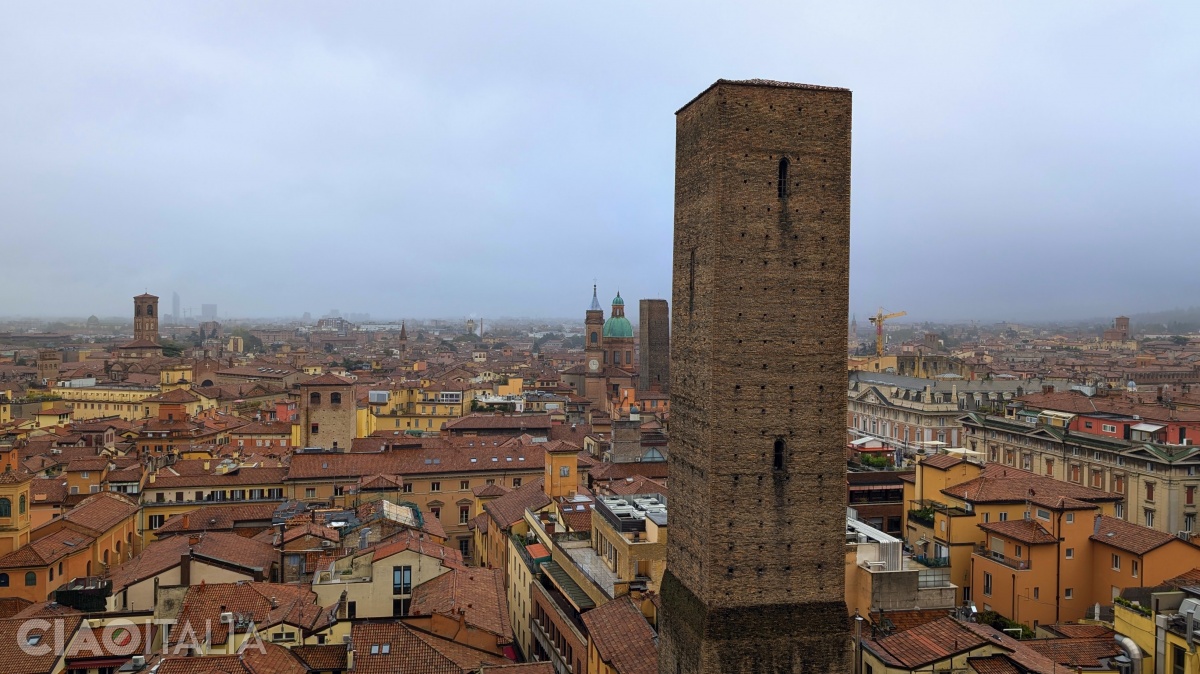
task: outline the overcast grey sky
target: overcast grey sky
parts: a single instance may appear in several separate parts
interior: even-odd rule
[[[390,316],[534,315],[573,316],[586,309],[595,277],[605,304],[618,287],[627,298],[669,297],[673,187],[674,111],[716,79],[760,77],[850,87],[854,92],[852,308],[860,317],[881,305],[919,319],[1082,317],[1197,304],[1200,276],[1192,264],[1200,235],[1200,2],[1040,2],[499,2],[307,2],[3,3],[0,18],[0,314],[125,314],[135,293],[181,294],[185,308],[216,302],[224,316],[321,314],[331,308]]]

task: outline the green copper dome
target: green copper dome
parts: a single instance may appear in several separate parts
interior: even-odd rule
[[[618,292],[617,296],[613,299],[612,304],[615,306],[624,306],[625,302]]]
[[[603,326],[603,336],[605,339],[612,338],[633,338],[633,332],[632,326],[629,320],[623,316],[614,316],[606,320]]]

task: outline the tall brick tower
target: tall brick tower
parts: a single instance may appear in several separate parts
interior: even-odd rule
[[[146,293],[134,297],[135,307],[134,334],[134,341],[145,341],[157,344],[159,340],[159,332],[158,297]]]
[[[666,393],[670,391],[669,372],[669,360],[670,326],[667,300],[659,299],[641,299],[639,305],[639,373],[638,388],[643,391],[656,390]]]
[[[846,89],[757,80],[719,81],[677,112],[676,174],[671,359],[670,532],[667,573],[662,584],[663,609],[659,669],[662,674],[711,674],[731,672],[828,674],[850,672],[850,634],[844,598],[845,488],[844,437],[845,344],[847,337],[852,98]]]

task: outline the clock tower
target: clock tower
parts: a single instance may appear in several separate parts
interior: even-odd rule
[[[597,289],[594,284],[592,302],[586,313],[585,324],[585,356],[586,380],[583,395],[591,401],[596,409],[605,409],[606,394],[605,389],[605,378],[606,362],[603,336],[604,316],[602,308],[598,300]]]

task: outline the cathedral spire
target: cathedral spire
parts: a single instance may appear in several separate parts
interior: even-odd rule
[[[589,310],[596,311],[602,310],[602,308],[598,301],[597,291],[597,287],[594,283],[593,290],[593,298]]]

